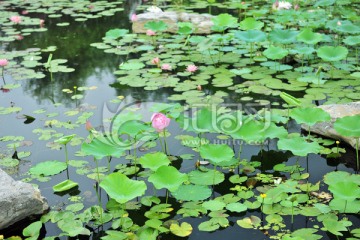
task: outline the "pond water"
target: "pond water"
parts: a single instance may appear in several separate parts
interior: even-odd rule
[[[287,106],[279,95],[282,90],[302,100],[305,106],[328,103],[353,101],[359,98],[357,91],[360,87],[358,60],[353,51],[347,59],[350,66],[343,62],[320,63],[314,60],[316,54],[310,54],[306,63],[308,82],[297,81],[289,76],[300,76],[302,64],[301,53],[294,59],[279,61],[274,57],[260,54],[268,45],[264,43],[249,47],[233,39],[229,42],[221,31],[212,40],[199,46],[205,53],[187,56],[202,39],[193,38],[189,50],[178,46],[185,38],[170,34],[157,38],[159,47],[151,47],[154,39],[142,34],[135,37],[127,33],[116,39],[103,39],[111,29],[132,30],[129,18],[139,2],[130,0],[125,2],[117,1],[97,1],[80,4],[74,0],[74,6],[61,0],[52,7],[43,2],[21,3],[14,1],[0,1],[1,38],[0,59],[9,59],[10,64],[4,68],[4,80],[0,94],[0,166],[15,178],[36,184],[47,199],[51,209],[51,213],[41,219],[44,223],[40,232],[33,239],[53,239],[58,236],[62,239],[131,239],[156,239],[239,239],[239,235],[245,239],[333,239],[360,236],[352,231],[360,228],[359,205],[360,195],[347,197],[351,209],[329,205],[328,190],[329,181],[324,184],[324,175],[333,172],[345,172],[352,174],[357,190],[360,184],[356,170],[356,152],[342,144],[337,148],[335,141],[316,139],[326,150],[310,150],[305,154],[295,154],[288,148],[278,149],[278,139],[283,137],[278,128],[263,141],[254,144],[256,132],[241,139],[214,131],[189,131],[181,127],[182,106],[187,106],[186,116],[195,117],[200,112],[206,114],[191,127],[214,115],[201,112],[205,102],[215,106],[216,123],[229,112],[225,108],[240,110],[248,115],[255,114],[254,123],[263,117],[261,109],[268,111],[278,108],[272,115],[277,125],[296,138],[304,133],[293,117],[287,124]],[[152,130],[140,147],[124,150],[120,157],[112,157],[110,166],[105,155],[99,162],[102,179],[114,172],[122,172],[132,180],[145,181],[147,188],[143,196],[158,196],[151,201],[139,194],[124,203],[109,202],[109,193],[106,187],[99,187],[96,183],[99,177],[94,158],[81,152],[83,143],[89,144],[91,133],[85,127],[87,119],[98,133],[127,116],[141,113],[141,124],[130,129],[151,127],[151,117],[154,112],[165,112],[172,120],[166,131],[166,139]],[[170,163],[182,173],[211,173],[214,178],[203,177],[218,182],[214,184],[201,182],[201,176],[195,174],[181,185],[206,186],[212,195],[198,200],[181,198],[175,190],[169,193],[163,188],[155,189],[149,177],[152,173],[141,160],[141,156],[151,153],[162,153],[164,144]],[[156,1],[158,6],[165,9],[179,9],[216,15],[228,12],[242,20],[253,17],[267,25],[263,30],[268,32],[282,24],[300,32],[305,25],[295,26],[286,22],[286,16],[279,13],[276,25],[271,25],[271,12],[263,12],[272,5],[261,1],[246,3],[235,1]],[[40,163],[54,160],[65,162],[64,146],[56,142],[60,137],[75,134],[67,146],[70,163],[67,170],[53,175],[39,174],[29,174]],[[209,144],[213,147],[226,145],[233,153],[236,164],[222,165],[221,158],[228,158],[225,151],[210,161],[210,165],[199,164],[198,160],[209,160],[203,146]],[[349,4],[333,5],[317,1],[329,24],[337,17],[335,8],[341,8],[350,16]],[[58,221],[62,218],[90,230],[91,234],[73,234]],[[69,178],[79,184],[76,188],[54,194],[53,186]],[[12,227],[1,233],[7,238],[22,234],[22,229],[39,219],[31,219],[16,227]],[[158,55],[164,63],[168,62],[175,68],[169,74],[157,69],[149,62]],[[285,190],[272,198],[273,202],[267,202],[271,195],[268,189],[277,189],[273,181],[281,179]],[[104,216],[110,220],[99,225],[98,198],[96,188],[99,192]],[[322,45],[333,41],[331,32],[311,26],[314,31],[325,33]],[[174,230],[178,225],[171,221],[191,223],[192,234],[185,234],[189,229]],[[18,25],[8,22],[11,15],[21,15],[24,21]],[[196,73],[187,73],[185,69],[190,63],[200,66]],[[137,7],[138,14],[154,3],[145,1]],[[307,2],[302,4],[299,13],[292,13],[297,17],[312,5]],[[335,159],[326,156],[340,150],[347,153]],[[359,19],[349,17],[353,28],[360,28]],[[308,181],[315,190],[307,191],[299,187]],[[135,174],[129,172],[136,170],[134,158],[140,161],[142,168]],[[118,50],[128,49],[128,53],[123,54],[111,47],[118,40]],[[318,86],[314,84],[314,76],[328,83]],[[45,65],[51,53],[52,59],[52,69]],[[316,197],[309,192],[320,193],[325,190],[324,197]],[[150,212],[150,206],[159,206],[159,212]],[[29,22],[44,19],[44,26]],[[322,21],[312,16],[303,21]],[[331,214],[332,223],[322,221]],[[13,159],[15,149],[20,160]],[[29,27],[40,31],[23,31]],[[99,7],[100,16],[93,13]],[[206,44],[219,46],[209,49]],[[75,218],[76,213],[81,215],[81,220]],[[284,44],[289,51],[292,44]],[[164,79],[172,83],[159,83]],[[260,193],[269,193],[264,197],[260,197]],[[351,36],[358,37],[360,30]],[[341,31],[343,39],[348,35]],[[201,145],[196,137],[202,137]],[[108,48],[114,53],[105,53]],[[58,58],[68,60],[56,62]],[[292,220],[291,211],[296,214]],[[119,230],[116,234],[108,231]],[[256,52],[252,57],[253,46]],[[196,89],[201,84],[202,90]]]

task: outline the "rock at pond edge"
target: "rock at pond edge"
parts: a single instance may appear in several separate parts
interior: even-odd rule
[[[207,34],[211,33],[211,28],[213,24],[212,20],[213,16],[209,14],[205,14],[191,13],[179,12],[167,11],[165,12],[161,12],[157,13],[147,12],[137,15],[137,21],[133,21],[132,29],[134,33],[146,33],[146,30],[144,26],[146,22],[151,21],[159,21],[161,20],[166,23],[168,27],[164,32],[176,33],[178,29],[177,22],[191,22],[195,28],[194,33],[199,34]]]
[[[30,184],[19,181],[16,181],[11,177],[4,171],[0,168],[0,183],[1,181],[0,190],[1,195],[0,202],[0,230],[8,227],[21,220],[33,215],[40,215],[45,213],[49,208],[47,201],[41,194],[39,190],[35,188]]]
[[[339,118],[360,114],[360,102],[350,102],[352,103],[340,104],[333,104],[318,106],[322,109],[330,114],[331,118],[331,122],[324,122],[318,123],[310,127],[311,133],[315,133],[327,137],[342,141],[347,143],[355,149],[356,149],[356,139],[352,137],[348,137],[340,135],[334,128],[334,122]],[[301,128],[308,131],[308,126],[304,123]]]

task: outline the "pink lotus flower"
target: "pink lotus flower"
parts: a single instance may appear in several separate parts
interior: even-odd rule
[[[20,13],[23,15],[27,15],[29,12],[26,10],[24,10]]]
[[[85,129],[88,131],[91,131],[89,130],[93,129],[91,122],[88,120],[87,120],[85,125]]]
[[[146,35],[151,36],[155,36],[156,34],[157,33],[149,29],[146,31]]]
[[[4,67],[8,65],[8,60],[6,59],[0,59],[0,67]]]
[[[195,65],[188,65],[186,69],[186,71],[190,72],[191,73],[192,73],[198,70],[198,67]]]
[[[41,19],[39,20],[40,28],[43,28],[44,26],[45,20],[43,19]]]
[[[21,21],[21,17],[19,16],[12,16],[10,17],[10,21],[12,21],[14,23],[19,24]]]
[[[294,5],[294,10],[299,10],[300,8],[298,4]]]
[[[152,59],[151,62],[152,64],[159,65],[160,61],[161,60],[157,57],[156,57]]]
[[[151,118],[152,123],[152,127],[156,129],[159,132],[163,131],[170,123],[170,118],[166,117],[164,114],[160,113],[154,113]]]
[[[18,40],[22,40],[24,37],[20,34],[19,34],[15,36],[15,39]]]
[[[169,64],[162,64],[161,69],[164,70],[171,71],[172,69],[171,65]]]
[[[138,16],[134,13],[133,13],[130,18],[131,21],[134,22],[138,20]]]

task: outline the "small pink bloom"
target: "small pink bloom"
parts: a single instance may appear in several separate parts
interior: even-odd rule
[[[88,120],[87,120],[85,125],[85,129],[88,131],[89,131],[93,128],[91,122]]]
[[[299,10],[300,8],[298,4],[297,3],[294,7],[294,10]]]
[[[202,91],[202,87],[203,86],[199,85],[197,86],[197,90]]]
[[[159,65],[160,61],[161,60],[157,57],[156,57],[152,59],[151,62],[152,64]]]
[[[164,114],[160,113],[154,113],[151,118],[152,123],[152,127],[156,129],[159,132],[163,131],[170,123],[170,118],[166,117]]]
[[[44,26],[45,20],[44,19],[40,19],[39,21],[40,25],[40,28],[43,28]]]
[[[15,36],[15,39],[18,40],[22,40],[24,37],[20,34],[19,34]]]
[[[21,17],[19,16],[11,16],[10,18],[10,22],[11,21],[17,24],[21,22]]]
[[[169,64],[162,64],[161,69],[164,70],[171,71],[172,69],[171,65]]]
[[[94,9],[94,6],[93,5],[89,5],[88,7],[90,10]]]
[[[156,34],[157,33],[149,29],[146,31],[146,35],[151,36],[155,36]]]
[[[134,12],[131,16],[130,20],[133,22],[137,21],[138,19],[138,17]]]
[[[8,60],[6,59],[0,59],[0,67],[4,67],[8,65]]]
[[[198,70],[198,67],[195,65],[188,65],[186,69],[186,71],[190,72],[191,73],[192,73]]]
[[[23,15],[27,15],[29,12],[26,10],[24,10],[20,13]]]

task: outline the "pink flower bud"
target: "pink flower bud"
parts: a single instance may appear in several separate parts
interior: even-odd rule
[[[159,65],[160,61],[161,60],[157,57],[156,57],[152,59],[151,62],[152,64]]]
[[[134,22],[138,20],[138,18],[136,14],[134,13],[133,13],[130,18],[131,21]]]
[[[93,128],[91,122],[88,120],[87,120],[85,125],[85,129],[88,131],[89,131]]]
[[[149,29],[146,31],[146,35],[151,36],[155,36],[156,34],[157,33]]]
[[[4,67],[8,65],[8,60],[6,59],[0,59],[0,67]]]
[[[152,126],[152,127],[156,129],[156,131],[160,132],[164,130],[170,123],[170,118],[166,117],[164,114],[160,113],[154,113],[151,118]]]

